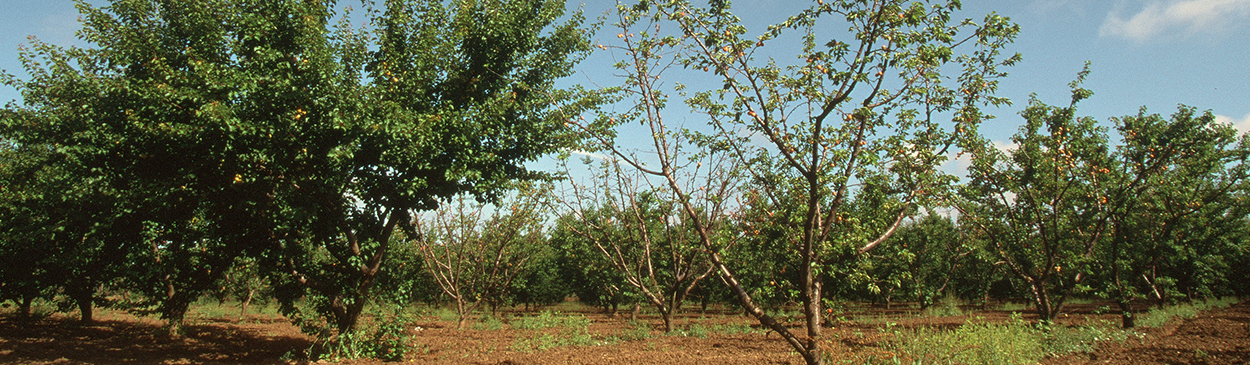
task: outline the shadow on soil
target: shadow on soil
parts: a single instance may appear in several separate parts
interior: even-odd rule
[[[284,355],[309,348],[311,340],[298,334],[272,334],[258,327],[251,329],[247,323],[200,323],[186,326],[182,336],[170,337],[156,321],[112,320],[100,320],[88,325],[78,324],[77,319],[55,316],[41,319],[26,320],[10,317],[0,318],[0,364],[19,364],[55,363],[60,364],[164,364],[215,363],[282,364]]]

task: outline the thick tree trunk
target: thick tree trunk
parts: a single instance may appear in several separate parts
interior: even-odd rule
[[[1032,285],[1032,291],[1034,295],[1034,303],[1036,306],[1036,312],[1039,317],[1039,321],[1044,322],[1050,322],[1053,318],[1055,312],[1052,308],[1049,296],[1046,290],[1036,285]]]
[[[95,291],[95,286],[90,279],[80,278],[73,282],[69,283],[65,289],[70,298],[75,301],[76,305],[80,311],[80,324],[90,324],[93,320],[93,303]]]
[[[80,324],[88,324],[93,323],[93,302],[90,297],[84,300],[80,300],[76,299],[77,305],[80,311]]]
[[[1130,300],[1120,299],[1118,303],[1121,310],[1122,322],[1122,328],[1126,329],[1135,328],[1135,314]]]
[[[18,303],[19,311],[19,318],[24,320],[31,318],[31,310],[33,302],[34,296],[23,296],[19,304]]]
[[[171,337],[179,337],[183,332],[185,315],[189,306],[189,302],[182,301],[172,303],[168,303],[164,312],[167,321],[166,328],[167,334]]]

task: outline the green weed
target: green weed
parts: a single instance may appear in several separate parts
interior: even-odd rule
[[[479,321],[474,324],[474,329],[481,331],[494,331],[502,329],[504,324],[500,319],[494,316],[488,314],[482,316]]]
[[[441,321],[446,321],[450,322],[459,320],[459,316],[457,312],[449,308],[436,308],[431,311],[431,315],[437,318]]]
[[[620,341],[633,341],[644,340],[650,338],[652,334],[652,330],[650,325],[644,322],[638,321],[630,321],[630,328],[626,329],[616,336],[616,339]]]
[[[1195,318],[1200,311],[1215,308],[1225,308],[1237,302],[1237,298],[1229,297],[1223,298],[1214,298],[1167,306],[1160,308],[1153,309],[1143,315],[1137,322],[1138,325],[1144,327],[1160,327],[1177,318],[1182,319]]]
[[[519,318],[510,323],[514,329],[540,329],[561,327],[562,328],[584,328],[590,324],[590,320],[581,315],[563,315],[558,312],[544,311],[536,316]]]
[[[568,346],[589,346],[609,344],[611,342],[597,338],[597,336],[591,334],[585,329],[568,329],[555,334],[549,333],[542,333],[532,337],[517,338],[512,344],[511,349],[515,351],[522,352],[544,351],[554,348]]]
[[[977,364],[1022,364],[1035,363],[1047,356],[1057,356],[1071,353],[1092,351],[1099,341],[1124,341],[1133,334],[1123,331],[1106,321],[1098,321],[1082,326],[1044,326],[1025,323],[1017,315],[1005,323],[970,322],[954,330],[921,329],[897,331],[892,346],[902,355],[894,361],[900,363],[907,362]]]
[[[924,310],[923,316],[928,317],[951,317],[964,315],[963,311],[959,308],[961,302],[955,295],[948,295],[939,302]]]

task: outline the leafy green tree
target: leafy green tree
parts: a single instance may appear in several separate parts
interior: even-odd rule
[[[996,68],[1014,63],[1019,57],[1000,58],[1000,52],[1019,29],[1004,18],[993,14],[981,23],[951,20],[960,2],[912,3],[901,1],[821,1],[756,36],[746,36],[747,28],[730,10],[728,2],[718,1],[703,9],[684,1],[646,1],[632,7],[620,6],[618,44],[624,58],[617,64],[627,75],[621,89],[635,107],[618,115],[606,115],[582,126],[601,137],[601,148],[660,180],[665,181],[716,269],[744,307],[764,325],[780,334],[809,364],[821,363],[822,268],[842,252],[867,252],[884,242],[918,201],[953,181],[937,171],[954,141],[973,133],[981,120],[988,118],[977,109],[982,105],[1004,103],[1004,99],[992,97],[997,79],[1006,75]],[[721,256],[724,245],[701,212],[685,182],[693,175],[684,153],[715,150],[730,152],[751,175],[757,159],[777,160],[785,168],[784,179],[793,179],[793,190],[764,195],[798,202],[800,224],[783,241],[797,259],[800,296],[806,320],[803,339],[764,312],[734,274],[743,263],[726,262]],[[883,209],[893,220],[884,230],[871,232],[846,215],[844,204],[858,192],[857,184],[875,176],[890,185],[880,190],[897,195],[904,204]],[[686,104],[707,116],[707,128],[680,129],[666,119],[669,71],[689,71],[679,78],[701,79],[723,87],[687,92]],[[608,132],[618,124],[640,123],[653,139],[645,161],[620,147]],[[765,44],[789,43],[798,49],[796,65],[775,56]],[[847,33],[824,33],[830,17],[849,28]],[[968,55],[956,56],[956,50],[971,48]]]
[[[52,144],[57,155],[82,167],[73,178],[98,184],[100,191],[117,193],[109,210],[89,220],[102,228],[101,239],[120,246],[108,257],[147,263],[128,274],[175,329],[189,303],[214,286],[238,257],[255,257],[284,288],[278,292],[292,317],[303,318],[290,304],[307,293],[340,332],[351,331],[374,288],[394,236],[408,225],[413,210],[434,208],[438,201],[466,191],[486,200],[496,198],[510,180],[542,178],[522,165],[568,142],[559,108],[575,115],[581,106],[565,103],[576,94],[555,89],[553,80],[571,74],[571,66],[589,49],[578,13],[560,25],[564,4],[550,1],[469,2],[387,1],[381,11],[365,10],[375,29],[353,29],[347,15],[333,27],[334,9],[318,2],[209,0],[189,1],[115,1],[101,10],[80,3],[84,21],[83,37],[93,48],[62,48],[37,42],[25,58],[32,81],[4,80],[22,91],[25,104],[4,115],[4,137],[20,145]]]
[[[1052,107],[1034,98],[1022,113],[1026,123],[1012,139],[1017,148],[1006,152],[996,149],[991,142],[966,147],[972,155],[971,180],[962,194],[961,219],[976,227],[977,231],[1013,275],[1024,283],[1041,320],[1048,321],[1059,314],[1065,301],[1089,275],[1094,253],[1101,241],[1108,237],[1110,202],[1106,193],[1116,182],[1109,174],[1114,165],[1106,132],[1092,118],[1076,116],[1076,104],[1093,94],[1077,86],[1087,73],[1087,68],[1072,85],[1072,103],[1066,107]]]
[[[1183,106],[1169,118],[1141,111],[1136,115],[1113,119],[1123,142],[1117,145],[1116,157],[1119,163],[1114,175],[1136,189],[1112,189],[1109,193],[1118,208],[1112,212],[1113,233],[1108,246],[1101,250],[1102,293],[1119,303],[1124,328],[1135,327],[1133,301],[1149,296],[1161,302],[1173,290],[1178,289],[1201,296],[1211,296],[1220,287],[1231,267],[1228,260],[1238,256],[1238,245],[1244,245],[1246,208],[1243,198],[1247,175],[1246,159],[1250,154],[1245,137],[1239,137],[1231,126],[1218,124],[1211,113],[1198,114],[1194,108]]]
[[[512,303],[523,304],[526,310],[536,309],[540,307],[554,305],[562,302],[569,296],[571,288],[567,277],[561,275],[559,256],[553,246],[546,242],[537,246],[529,254],[529,269],[513,280],[510,290]]]
[[[585,221],[569,211],[557,218],[550,235],[549,244],[559,255],[557,259],[560,275],[570,287],[570,291],[583,303],[602,308],[610,316],[615,316],[620,305],[633,303],[636,295],[624,277],[624,273],[616,269],[612,263],[598,251],[591,239],[581,233],[587,231],[590,227],[583,226]],[[582,211],[583,215],[590,214],[587,218],[593,220],[603,219],[598,212],[588,212]]]
[[[344,48],[342,72],[351,80],[329,94],[340,98],[364,94],[364,98],[320,110],[329,122],[340,123],[351,137],[347,143],[326,146],[312,155],[328,159],[330,181],[311,181],[298,190],[307,197],[292,197],[300,211],[315,211],[287,238],[282,238],[284,257],[306,257],[324,254],[334,259],[315,262],[285,261],[297,282],[323,298],[320,312],[334,318],[340,331],[350,331],[370,295],[397,231],[406,229],[414,211],[437,208],[439,202],[465,192],[485,201],[495,201],[513,180],[532,180],[546,177],[526,169],[523,163],[557,151],[572,139],[562,120],[590,105],[576,102],[577,92],[555,88],[555,80],[572,74],[572,67],[589,48],[580,13],[565,17],[564,3],[544,0],[443,2],[429,0],[387,1],[369,18],[375,26],[376,49],[358,42]],[[343,31],[337,39],[356,40],[367,35]]]
[[[882,273],[869,276],[887,278],[891,287],[882,287],[876,290],[886,296],[887,307],[892,299],[893,291],[898,291],[897,296],[902,299],[916,301],[922,310],[927,308],[943,298],[948,292],[956,272],[967,256],[971,254],[971,249],[963,246],[963,241],[953,221],[949,218],[931,212],[923,217],[902,225],[887,245],[870,255],[863,256],[864,260],[871,261]]]

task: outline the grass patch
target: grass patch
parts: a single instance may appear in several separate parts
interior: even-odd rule
[[[666,334],[670,336],[706,338],[711,334],[730,335],[753,333],[760,333],[761,331],[755,329],[746,323],[741,322],[737,323],[708,325],[699,323],[695,323],[682,328],[677,328]]]
[[[615,336],[618,341],[636,341],[648,339],[652,336],[652,329],[650,325],[644,322],[638,321],[631,321],[629,328],[624,330]]]
[[[1133,334],[1118,329],[1109,322],[1100,321],[1081,326],[1068,327],[1062,326],[1042,326],[1026,323],[1017,315],[1005,323],[968,322],[954,330],[921,329],[897,331],[891,345],[899,355],[894,362],[923,363],[997,364],[1026,364],[1035,363],[1047,356],[1057,356],[1071,353],[1091,351],[1100,341],[1124,341]]]
[[[459,320],[459,316],[457,312],[449,308],[439,308],[435,308],[429,313],[436,318],[441,321],[453,322]]]
[[[1028,309],[1028,306],[1024,303],[1020,303],[1008,302],[1006,303],[1000,304],[997,308],[1002,311],[1006,311],[1015,312],[1024,311]]]
[[[962,303],[955,295],[947,295],[941,300],[923,311],[922,315],[925,317],[952,317],[965,315],[964,313],[959,307]]]
[[[586,328],[579,329],[567,329],[554,333],[540,333],[535,336],[518,338],[514,340],[511,349],[515,351],[522,352],[544,351],[555,348],[569,346],[588,346],[605,345],[613,343],[612,339],[606,339],[599,336],[590,334]]]
[[[585,328],[590,324],[590,320],[581,315],[563,315],[558,312],[548,311],[543,311],[537,316],[517,318],[510,323],[514,329],[521,329],[532,330],[550,328],[568,328],[572,329],[579,328]]]
[[[593,346],[606,345],[621,341],[623,336],[613,336],[609,337],[589,333],[588,328],[591,321],[582,315],[567,315],[552,311],[544,311],[538,315],[514,319],[511,324],[514,329],[534,331],[533,335],[518,338],[513,341],[510,349],[520,352],[542,351],[554,348],[569,346]],[[552,328],[559,329],[558,331],[539,331]],[[648,329],[646,333],[647,338],[650,334]],[[629,330],[625,334],[629,336]],[[640,333],[635,335],[642,336]]]
[[[1160,327],[1165,325],[1175,319],[1186,319],[1196,317],[1200,311],[1215,308],[1225,308],[1237,302],[1237,298],[1229,297],[1223,298],[1214,298],[1166,306],[1162,308],[1153,309],[1146,313],[1137,321],[1137,325],[1144,327]]]
[[[494,331],[503,329],[504,324],[498,317],[488,314],[483,314],[479,319],[474,325],[473,328],[480,331]]]

